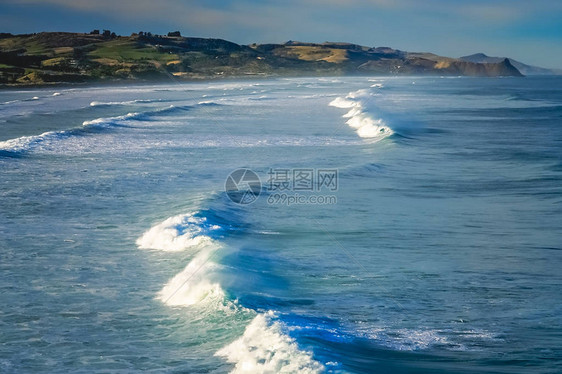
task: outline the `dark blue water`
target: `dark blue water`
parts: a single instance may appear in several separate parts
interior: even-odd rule
[[[513,79],[413,78],[282,79],[278,80],[171,85],[8,91],[0,91],[0,372],[197,372],[274,373],[280,372],[383,373],[554,373],[562,371],[562,118],[562,79],[554,77]],[[262,182],[259,195],[250,205],[233,202],[224,188],[229,173],[241,167],[254,171]],[[313,174],[309,190],[297,188],[293,176]],[[337,176],[336,184],[322,183],[321,171]]]

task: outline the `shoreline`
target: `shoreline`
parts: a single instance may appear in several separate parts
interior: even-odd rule
[[[172,84],[181,84],[202,83],[223,81],[240,81],[259,80],[280,79],[287,78],[291,79],[302,78],[306,79],[311,78],[383,78],[448,78],[487,79],[510,78],[525,78],[530,76],[476,76],[445,74],[402,75],[398,74],[377,75],[365,74],[327,74],[311,75],[307,74],[299,75],[277,75],[273,74],[269,75],[261,75],[222,76],[218,77],[186,78],[171,79],[167,80],[163,79],[145,80],[134,79],[112,80],[96,80],[85,82],[61,82],[41,83],[19,84],[0,84],[0,91],[5,91],[27,89],[42,89],[63,87],[64,88],[71,88],[104,87],[102,86],[113,87],[123,85],[157,85],[169,83]],[[531,76],[544,78],[556,77],[556,75]]]

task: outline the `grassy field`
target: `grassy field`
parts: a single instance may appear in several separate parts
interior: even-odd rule
[[[255,44],[245,46],[219,39],[186,38],[177,36],[169,37],[156,35],[136,34],[127,37],[112,35],[107,35],[54,32],[22,35],[0,34],[0,84],[11,84],[15,85],[122,80],[149,80],[168,79],[172,75],[180,79],[206,79],[218,77],[279,75],[302,76],[357,74],[390,75],[421,74],[450,75],[519,75],[517,69],[504,63],[492,64],[481,64],[461,61],[425,53],[412,54],[387,48],[372,48],[346,43],[325,43],[321,44],[290,42],[283,44]]]
[[[106,42],[102,44],[96,45],[96,49],[89,53],[90,58],[99,58],[110,59],[122,62],[135,62],[148,60],[166,64],[167,62],[180,59],[177,54],[165,53],[160,52],[155,46],[146,46],[128,38],[126,39],[119,38],[119,39]]]

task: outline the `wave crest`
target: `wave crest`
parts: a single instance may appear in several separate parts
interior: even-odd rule
[[[312,354],[306,351],[300,350],[295,340],[283,332],[282,324],[272,319],[276,316],[270,311],[264,314],[258,314],[246,328],[243,336],[216,352],[215,356],[221,356],[226,358],[228,362],[235,364],[235,368],[231,373],[237,374],[246,373],[306,373],[310,374],[323,372],[324,367],[312,358]]]
[[[222,228],[219,225],[209,224],[206,217],[198,217],[191,213],[171,217],[149,229],[135,242],[140,249],[153,249],[165,251],[182,251],[189,248],[198,247],[206,244],[210,244],[213,240],[207,234]]]
[[[141,119],[142,113],[128,113],[128,114],[120,116],[103,118],[103,117],[92,120],[85,121],[81,124],[85,127],[91,126],[94,127],[107,127],[113,125],[120,125],[122,121]]]
[[[312,358],[312,353],[300,350],[295,340],[284,332],[284,325],[277,321],[273,312],[259,313],[239,305],[238,300],[231,300],[222,287],[220,280],[222,267],[214,257],[223,249],[223,244],[218,240],[214,240],[222,230],[228,230],[229,223],[220,221],[219,217],[209,211],[196,211],[198,212],[173,216],[154,226],[143,234],[137,241],[138,248],[151,248],[165,251],[198,250],[195,255],[183,270],[168,281],[157,295],[157,299],[170,306],[184,306],[192,308],[192,313],[199,314],[201,318],[206,318],[219,312],[238,320],[245,320],[249,317],[253,318],[241,336],[214,354],[236,365],[231,373],[320,373],[325,368]],[[219,225],[215,224],[218,218]]]
[[[211,258],[221,247],[215,244],[207,246],[191,260],[184,270],[172,278],[162,289],[158,294],[158,298],[164,303],[170,306],[177,306],[206,305],[214,310],[219,309],[226,309],[235,310],[236,306],[231,302],[227,301],[226,295],[220,284],[212,279],[213,271],[219,267],[216,263],[212,262]]]
[[[0,150],[10,153],[21,153],[29,151],[38,146],[42,143],[47,142],[55,141],[66,138],[72,135],[72,132],[62,131],[49,131],[38,135],[30,136],[24,136],[17,138],[4,141],[0,141]]]
[[[350,93],[345,97],[338,97],[332,101],[328,105],[339,108],[348,109],[350,110],[342,116],[347,119],[346,124],[355,129],[358,135],[363,138],[376,138],[380,139],[393,135],[393,131],[382,118],[374,118],[369,108],[369,103],[372,99],[372,95],[366,90],[359,90]]]
[[[138,99],[134,100],[125,101],[117,102],[107,102],[93,101],[89,104],[93,107],[98,106],[121,106],[138,104],[147,103],[160,102],[163,100],[159,99],[157,100],[143,99]]]
[[[103,117],[90,120],[84,121],[81,128],[73,128],[65,130],[45,132],[39,135],[27,136],[1,141],[0,142],[0,151],[11,153],[22,153],[30,151],[44,143],[50,144],[56,141],[73,136],[83,135],[87,133],[114,127],[128,127],[127,121],[136,121],[149,120],[149,117],[170,113],[189,110],[188,106],[178,106],[170,105],[170,106],[150,111],[130,113],[124,115],[112,117]]]

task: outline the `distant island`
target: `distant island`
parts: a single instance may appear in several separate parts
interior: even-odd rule
[[[46,32],[31,34],[14,35],[0,32],[0,84],[7,86],[38,85],[73,83],[131,81],[183,80],[188,81],[231,77],[320,76],[364,75],[425,75],[448,76],[522,76],[521,69],[532,73],[534,68],[506,58],[493,58],[480,54],[468,56],[459,59],[440,56],[429,53],[408,52],[385,47],[368,47],[347,43],[310,43],[291,41],[281,44],[260,44],[240,45],[226,40],[189,37],[184,37],[177,31],[162,35],[140,32],[127,36],[119,36],[107,30],[94,30],[88,33]],[[544,68],[540,73],[547,73]]]

